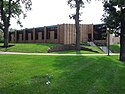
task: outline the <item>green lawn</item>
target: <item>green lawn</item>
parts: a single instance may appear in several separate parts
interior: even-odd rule
[[[49,48],[53,46],[60,45],[58,44],[41,43],[18,43],[16,44],[15,45],[15,46],[10,47],[6,49],[1,47],[0,47],[0,51],[17,52],[23,52],[38,53],[46,53]],[[96,52],[81,50],[80,52],[74,51],[76,50],[71,50],[58,52],[54,52],[54,53],[69,54],[77,54],[75,53],[80,54],[92,54],[103,53],[105,52],[102,52],[99,48],[92,46],[83,46],[86,48],[92,49],[94,51],[98,51]],[[0,46],[4,45],[1,43],[0,43]],[[13,45],[12,43],[11,45]]]
[[[70,50],[65,51],[55,52],[51,52],[53,53],[64,54],[98,54],[100,53],[88,51],[81,50],[81,51]],[[102,53],[103,53],[103,52],[102,51]]]
[[[110,45],[110,50],[115,53],[120,53],[120,45],[118,44],[112,44],[114,45]]]
[[[10,47],[6,49],[4,48],[0,48],[0,51],[4,51],[15,52],[25,52],[38,53],[46,53],[49,48],[53,46],[58,45],[56,44],[42,43],[19,43],[15,44],[15,46]],[[0,45],[2,46],[4,44],[1,43]]]
[[[97,47],[95,46],[85,46],[83,47],[88,48],[94,51],[87,51],[83,50],[79,51],[71,50],[56,52],[52,52],[54,53],[63,54],[104,54],[104,52]],[[94,52],[95,51],[97,52]]]
[[[81,57],[81,56],[77,57],[73,56],[37,56],[17,55],[0,55],[0,94],[125,94],[125,63],[118,61],[118,56],[110,56],[112,57],[104,56],[91,56],[87,57],[85,56]],[[50,81],[50,84],[47,84],[48,81]]]

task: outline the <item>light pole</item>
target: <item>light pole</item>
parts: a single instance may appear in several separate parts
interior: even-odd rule
[[[110,55],[110,50],[109,52],[110,46],[110,30],[111,29],[107,28],[107,46],[108,50],[107,48],[108,52],[107,54],[108,54],[109,57]]]

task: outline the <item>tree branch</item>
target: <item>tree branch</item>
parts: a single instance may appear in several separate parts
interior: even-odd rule
[[[0,1],[1,8],[0,6],[1,12],[0,11],[1,14],[1,20],[4,20],[4,15],[3,6],[4,8],[3,0]]]
[[[9,0],[9,4],[8,8],[9,10],[9,14],[8,12],[9,16],[7,18],[8,27],[10,23],[11,11],[11,1],[13,0]]]

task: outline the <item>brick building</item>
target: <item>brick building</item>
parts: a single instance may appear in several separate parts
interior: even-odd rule
[[[39,43],[37,42],[44,43],[50,43],[67,44],[73,44],[75,43],[76,35],[75,25],[73,24],[61,24],[57,25],[47,26],[42,27],[34,28],[19,30],[18,30],[14,32],[10,32],[9,35],[9,40],[10,42],[23,43]],[[103,33],[106,33],[105,25],[100,25],[86,24],[81,24],[80,26],[80,30],[81,36],[80,38],[81,42],[86,42],[91,41],[103,43],[106,43],[106,37],[103,37]],[[116,41],[118,40],[114,39],[116,43]]]
[[[10,32],[9,35],[9,40],[10,42],[25,43],[35,43],[39,42],[46,43],[53,43],[68,44],[74,44],[75,42],[76,33],[75,30],[75,25],[73,24],[58,24],[60,25],[46,26],[42,27],[34,28],[19,30],[18,30],[14,32]],[[93,35],[93,25],[91,24],[81,24],[80,26],[81,38],[81,42],[87,42],[89,37],[92,41]]]

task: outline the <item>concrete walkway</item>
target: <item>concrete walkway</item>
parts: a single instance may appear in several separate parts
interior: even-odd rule
[[[62,54],[48,53],[27,53],[13,52],[0,52],[0,54],[7,54],[14,55],[12,54],[17,55],[37,55],[50,56],[107,56],[107,54]],[[109,55],[120,55],[117,53],[112,53]]]

